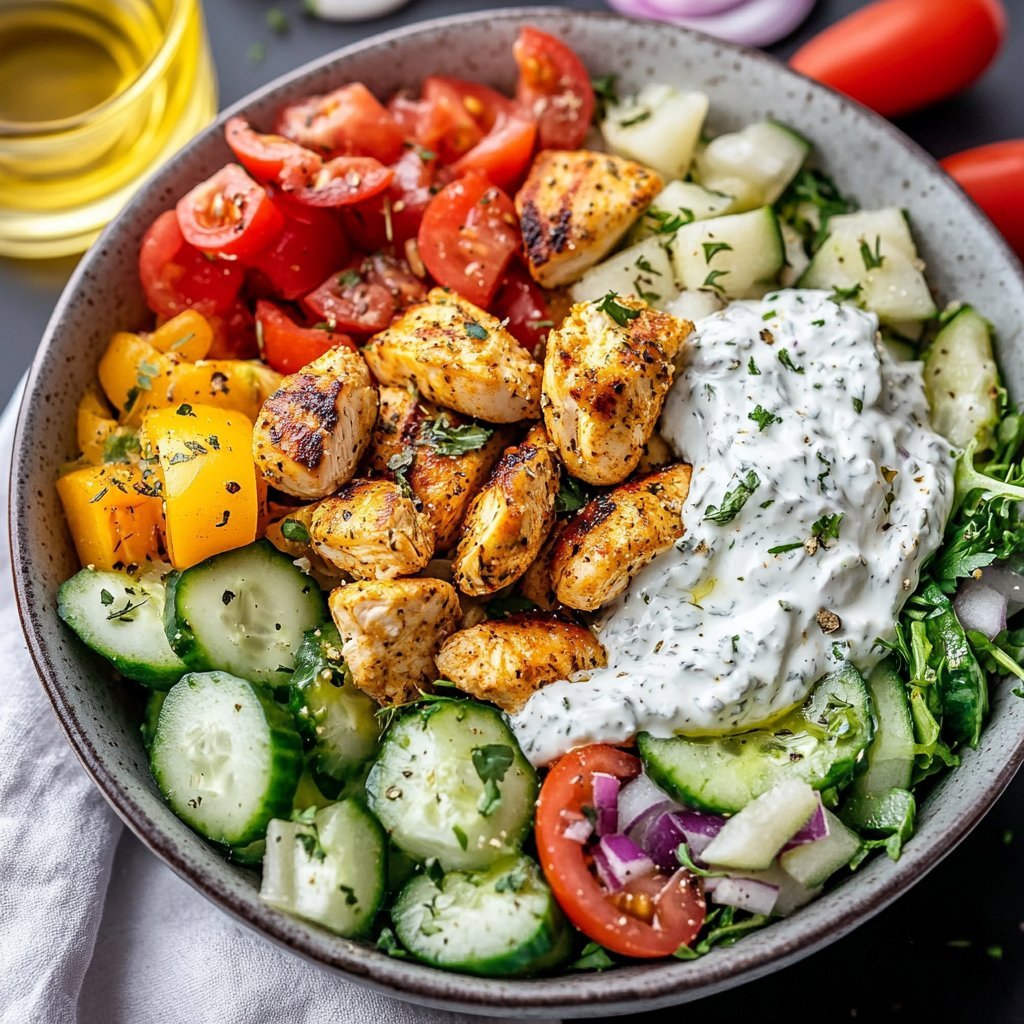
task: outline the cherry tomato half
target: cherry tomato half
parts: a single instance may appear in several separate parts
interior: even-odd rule
[[[486,130],[482,125],[482,118],[471,113],[464,101],[464,83],[457,79],[430,77],[423,82],[421,101],[415,101],[399,95],[392,100],[391,108],[406,127],[407,134],[422,146],[436,152],[442,164],[452,164],[482,140]],[[485,113],[481,107],[477,114]]]
[[[315,207],[342,207],[363,201],[384,191],[392,182],[395,172],[374,158],[342,156],[326,162],[308,185],[288,194],[301,203]]]
[[[536,839],[540,861],[548,883],[567,916],[583,933],[614,952],[637,958],[663,957],[694,941],[706,916],[706,904],[699,880],[682,869],[669,876],[660,873],[632,881],[615,894],[604,887],[594,872],[585,846],[565,835],[566,826],[583,815],[583,807],[592,801],[594,772],[608,773],[626,782],[640,773],[640,760],[611,746],[596,744],[570,751],[552,766],[542,785],[536,811]]]
[[[343,345],[355,351],[355,346],[351,338],[342,333],[318,328],[307,328],[298,324],[278,306],[265,300],[259,300],[256,304],[256,321],[259,326],[262,358],[274,369],[283,374],[294,373],[334,347]]]
[[[139,276],[148,307],[161,318],[169,318],[187,309],[193,309],[208,317],[226,312],[231,308],[244,282],[244,269],[235,261],[211,260],[185,241],[179,226],[176,211],[170,210],[157,217],[144,236],[140,247],[139,260]]]
[[[516,99],[536,120],[538,128],[538,143],[541,148],[575,149],[581,146],[589,128],[595,105],[595,97],[588,72],[576,53],[558,39],[528,25],[521,30],[512,50],[519,69]]]
[[[309,184],[323,166],[323,159],[316,153],[280,135],[260,134],[253,130],[243,118],[235,117],[230,119],[225,126],[225,139],[240,163],[254,176],[264,182],[275,182],[285,188],[296,189]]]
[[[508,331],[527,349],[536,356],[552,325],[550,312],[544,293],[525,269],[519,263],[513,263],[495,297],[492,312],[500,319],[508,319]]]
[[[186,241],[201,251],[225,257],[251,257],[270,244],[284,225],[284,218],[271,201],[265,189],[251,178],[241,166],[228,164],[209,179],[197,186],[178,202],[176,209],[180,229]]]
[[[212,359],[256,359],[259,354],[254,317],[247,303],[239,298],[224,313],[212,315],[208,318],[213,332],[213,339],[207,358]]]
[[[824,30],[797,51],[789,63],[795,70],[832,87],[888,117],[904,114],[964,89],[984,72],[998,51],[1006,33],[1006,13],[999,0],[876,0]]]
[[[419,252],[425,266],[438,283],[452,289],[472,303],[484,308],[488,306],[520,241],[520,235],[511,199],[482,174],[473,172],[449,184],[435,195],[424,214],[418,237]]]

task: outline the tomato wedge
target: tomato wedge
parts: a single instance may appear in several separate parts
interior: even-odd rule
[[[261,346],[261,356],[272,368],[283,374],[295,373],[324,353],[341,344],[355,351],[355,345],[350,337],[342,333],[324,329],[303,327],[297,323],[277,305],[265,300],[259,300],[256,304],[256,320]]]
[[[494,295],[507,266],[520,244],[520,236],[512,200],[482,174],[474,172],[451,183],[436,194],[424,214],[418,236],[419,252],[425,266],[438,283],[450,288],[478,306],[486,308]]]
[[[516,99],[536,120],[538,128],[538,143],[541,148],[575,149],[580,147],[588,131],[595,107],[595,96],[588,72],[576,53],[558,39],[531,26],[526,26],[521,30],[512,50],[519,69]]]
[[[219,314],[214,314],[208,318],[213,332],[213,338],[207,359],[256,359],[259,354],[254,317],[247,303],[240,299],[236,299],[229,309]]]
[[[421,145],[436,152],[442,164],[452,164],[481,141],[486,131],[483,123],[485,111],[482,105],[477,108],[477,116],[471,113],[464,101],[466,94],[465,86],[470,84],[457,79],[432,76],[423,81],[421,101],[414,101],[399,95],[392,102],[392,108],[412,131],[411,137]]]
[[[492,312],[500,319],[507,319],[509,332],[535,356],[544,342],[551,327],[551,315],[544,293],[521,264],[513,263],[494,299]]]
[[[176,209],[179,226],[186,241],[200,251],[228,258],[251,257],[269,244],[284,226],[284,218],[271,201],[266,190],[249,176],[243,168],[235,164],[227,164],[211,177],[196,187],[178,202]]]
[[[231,308],[244,282],[244,269],[235,261],[211,260],[186,242],[180,230],[176,211],[169,210],[157,217],[144,236],[140,247],[139,260],[139,275],[147,305],[159,317],[166,319],[191,308],[208,317],[225,312]]]
[[[594,772],[608,773],[626,782],[640,773],[639,759],[608,745],[595,744],[569,752],[553,765],[543,783],[538,800],[536,819],[536,839],[540,861],[548,883],[566,914],[581,931],[613,952],[638,959],[669,956],[682,946],[689,946],[699,933],[707,911],[700,880],[681,869],[670,876],[659,873],[633,880],[615,894],[604,887],[594,873],[586,847],[565,835],[566,825],[583,817],[584,807],[592,802]]]
[[[260,134],[253,130],[243,118],[235,117],[230,119],[225,126],[225,139],[235,155],[248,172],[264,182],[274,182],[288,189],[298,189],[312,182],[323,165],[323,159],[316,153],[280,135]]]
[[[289,193],[298,202],[315,207],[340,207],[357,203],[383,192],[392,182],[395,172],[372,157],[346,157],[334,158],[324,164],[311,182],[306,186]]]

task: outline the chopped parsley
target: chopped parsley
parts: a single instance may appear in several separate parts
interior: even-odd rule
[[[298,520],[290,518],[286,518],[281,525],[281,532],[285,539],[297,543],[309,543],[311,538],[307,528],[303,523]]]
[[[880,237],[876,235],[874,250],[869,246],[866,240],[861,239],[859,249],[866,270],[870,270],[880,268],[886,258],[880,253]]]
[[[794,541],[778,545],[768,549],[768,553],[772,555],[776,555],[784,553],[804,547],[804,542],[800,540]]]
[[[852,404],[854,409],[858,414],[862,413],[863,407],[863,399],[859,397],[852,397]]]
[[[681,208],[675,213],[659,208],[650,208],[645,214],[645,219],[650,222],[648,226],[657,234],[673,234],[683,226],[694,221],[695,216],[692,210],[685,208]]]
[[[473,321],[467,321],[465,324],[465,332],[468,336],[477,340],[486,340],[489,336],[489,332],[480,323]]]
[[[714,256],[721,252],[728,251],[732,251],[733,247],[729,244],[725,242],[703,242],[702,246],[706,263],[710,263]]]
[[[481,449],[490,439],[494,429],[474,423],[451,425],[447,414],[442,413],[436,419],[424,422],[421,426],[420,435],[415,443],[419,445],[430,446],[441,456],[457,456]]]
[[[786,369],[799,374],[803,374],[806,370],[804,368],[795,364],[789,354],[787,348],[782,348],[777,353],[779,361]]]
[[[750,375],[760,375],[761,373],[752,355],[749,360],[747,370]]]
[[[839,539],[840,524],[844,517],[844,513],[825,514],[812,524],[812,535],[823,542],[829,539]]]
[[[759,486],[761,482],[755,471],[751,470],[746,473],[744,478],[738,482],[734,488],[726,491],[720,506],[708,505],[703,516],[704,521],[711,521],[721,525],[730,523],[738,514],[746,502]]]
[[[652,115],[651,109],[641,109],[631,117],[618,122],[620,127],[625,128],[631,127],[649,120]]]
[[[578,480],[563,474],[556,499],[555,506],[557,513],[572,513],[577,511],[585,505],[593,496]]]
[[[338,284],[342,287],[352,287],[362,283],[362,277],[358,270],[351,268],[342,272],[338,276]]]
[[[759,403],[752,412],[748,413],[748,419],[758,424],[760,433],[773,424],[782,422],[782,418],[763,408]]]
[[[626,327],[630,321],[634,320],[640,316],[641,311],[623,305],[617,301],[618,297],[616,293],[609,290],[597,305],[598,311],[605,313],[617,324],[621,327]]]
[[[471,753],[473,765],[479,777],[484,784],[484,789],[476,807],[485,818],[493,813],[500,805],[501,795],[498,783],[502,781],[514,760],[513,748],[505,744],[487,744],[480,747],[474,747]]]
[[[408,474],[415,461],[415,452],[413,448],[408,447],[402,451],[391,456],[387,462],[387,467],[394,475],[395,482],[404,496],[412,498],[413,492],[408,479]]]
[[[722,286],[717,283],[718,278],[728,275],[729,271],[719,270],[712,270],[707,276],[703,282],[702,287],[709,287],[722,291]]]

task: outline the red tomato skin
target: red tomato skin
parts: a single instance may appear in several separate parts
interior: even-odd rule
[[[968,87],[990,65],[1005,38],[1007,18],[1000,0],[877,0],[822,31],[797,51],[789,63],[794,69],[833,88],[887,117],[903,115]]]
[[[550,328],[548,324],[551,316],[544,293],[521,264],[513,263],[510,268],[494,299],[492,311],[498,319],[508,319],[507,330],[535,357],[543,344]]]
[[[326,208],[338,208],[361,202],[386,190],[393,180],[394,172],[374,158],[344,156],[335,158],[325,163],[311,184],[288,193],[295,201],[308,206]]]
[[[259,355],[254,317],[247,303],[240,299],[236,299],[232,306],[223,313],[214,315],[208,318],[213,330],[213,340],[207,358],[212,359],[256,359]]]
[[[179,227],[176,211],[170,210],[157,217],[144,236],[140,247],[139,274],[147,305],[158,317],[169,318],[190,307],[208,317],[224,313],[231,308],[244,282],[244,268],[235,261],[211,260],[185,242]]]
[[[1024,261],[1024,138],[999,142],[964,151],[942,160],[941,165],[990,218],[1020,258]]]
[[[255,132],[243,118],[235,117],[230,119],[225,126],[225,140],[241,164],[255,177],[264,182],[272,182],[294,189],[309,185],[323,165],[323,158],[316,153],[280,135],[268,135]]]
[[[304,327],[298,324],[283,310],[271,302],[260,300],[256,304],[256,320],[260,327],[259,335],[262,340],[261,356],[272,368],[283,374],[295,373],[332,348],[342,345],[355,351],[355,346],[351,338],[342,333]]]
[[[588,72],[579,57],[560,40],[531,26],[524,26],[512,48],[519,70],[516,100],[537,122],[539,148],[576,149],[582,145],[594,114],[595,96]]]
[[[442,164],[452,164],[481,141],[489,127],[487,97],[480,93],[475,93],[477,116],[471,114],[465,101],[468,83],[458,79],[431,75],[423,82],[419,119],[415,124],[416,133],[414,137],[419,144],[436,152]]]

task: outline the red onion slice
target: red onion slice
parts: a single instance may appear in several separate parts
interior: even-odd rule
[[[828,820],[819,796],[817,809],[805,825],[785,844],[780,852],[784,852],[794,847],[826,838],[829,834]]]
[[[569,820],[567,824],[563,827],[562,833],[565,838],[583,845],[588,841],[593,832],[593,825],[586,817],[579,817],[581,818]],[[567,815],[564,810],[562,813],[563,818]]]
[[[961,582],[952,604],[958,620],[965,630],[977,630],[991,640],[1007,627],[1007,597],[994,588],[979,580],[967,579]]]
[[[677,869],[679,865],[676,851],[681,843],[687,843],[691,856],[698,857],[724,825],[725,819],[718,816],[690,810],[665,812],[656,819],[647,831],[644,846],[656,865],[663,870],[670,871]]]
[[[662,12],[667,16],[680,17],[704,17],[719,14],[737,8],[749,0],[647,0],[649,6]]]
[[[653,807],[660,807],[664,810],[680,807],[669,799],[663,790],[656,786],[645,773],[641,773],[621,788],[618,795],[618,832],[627,833],[636,826],[641,818]]]
[[[615,884],[609,887],[616,891],[632,879],[646,876],[654,872],[655,866],[651,858],[635,843],[626,835],[616,834],[601,837],[594,852],[595,863],[598,867],[599,876],[606,871]]]
[[[595,827],[598,835],[602,836],[615,833],[618,828],[618,800],[621,783],[619,779],[611,774],[600,772],[594,772],[592,778],[592,786],[593,802],[596,813]]]
[[[1024,607],[1024,576],[1005,565],[990,565],[982,570],[981,582],[986,585],[996,590],[1007,598],[1008,606],[1008,613],[1012,614]]]
[[[705,881],[705,891],[711,893],[712,899],[715,903],[731,906],[757,914],[770,915],[774,910],[779,894],[779,886],[754,879],[738,877],[723,877],[715,880],[715,884],[709,889],[707,884],[711,879]]]

